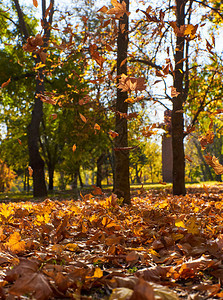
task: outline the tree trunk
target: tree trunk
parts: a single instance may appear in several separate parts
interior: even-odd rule
[[[115,153],[115,182],[114,191],[118,198],[123,197],[126,204],[130,204],[130,194],[129,171],[129,150],[116,150]],[[116,116],[115,131],[120,135],[115,138],[115,148],[123,148],[128,147],[127,119],[122,117],[121,118],[119,113],[128,113],[128,105],[125,101],[128,97],[127,92],[123,92],[119,89],[117,89]],[[123,65],[120,64],[127,59],[128,43],[128,17],[126,14],[119,20],[119,29],[117,41],[117,75],[126,74],[127,76],[127,65],[126,61]],[[123,0],[126,4],[126,9],[129,10],[129,0]]]
[[[45,180],[44,166],[44,162],[40,155],[39,150],[39,130],[40,124],[43,114],[43,103],[38,96],[35,96],[35,101],[30,125],[28,127],[28,145],[30,161],[30,165],[33,170],[33,197],[43,197],[47,195],[47,190]],[[40,71],[36,84],[36,94],[43,94],[44,90],[44,85],[42,79],[41,81],[42,75]]]
[[[101,188],[102,187],[102,183],[101,183],[103,178],[102,173],[102,167],[104,162],[105,156],[104,152],[103,154],[101,154],[97,160],[97,174],[96,185]]]
[[[37,94],[44,94],[44,79],[43,68],[39,68],[36,81],[36,89],[34,107],[32,113],[31,123],[28,127],[28,144],[30,161],[30,165],[33,170],[33,197],[42,197],[47,195],[47,191],[46,187],[44,169],[44,162],[40,155],[39,150],[39,138],[40,136],[39,131],[40,123],[42,119],[43,113],[43,104]],[[50,27],[52,23],[53,14],[54,10],[54,0],[50,0],[51,6],[49,16],[47,21],[46,17],[46,1],[42,0],[42,17],[44,36],[44,52],[47,47],[50,35]],[[24,39],[28,39],[29,35],[28,27],[24,19],[22,11],[18,0],[14,0],[15,6],[18,14],[20,31]],[[41,61],[39,54],[35,53],[35,64],[40,63]]]
[[[185,166],[184,143],[183,141],[184,137],[184,127],[183,104],[183,65],[184,51],[185,37],[177,33],[176,42],[175,64],[174,83],[174,87],[178,93],[178,96],[173,98],[172,124],[172,140],[173,162],[173,195],[185,195],[186,191],[185,186]],[[179,29],[185,22],[185,6],[186,0],[176,0],[176,21]]]
[[[49,165],[48,166],[48,171],[49,179],[49,183],[48,190],[53,191],[54,185],[54,168],[51,164]]]

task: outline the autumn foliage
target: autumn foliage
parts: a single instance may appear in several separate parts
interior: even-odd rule
[[[190,295],[200,294],[203,299],[222,298],[221,282],[223,278],[221,259],[223,243],[222,232],[222,199],[215,191],[205,186],[206,192],[179,197],[173,197],[164,193],[159,194],[149,193],[142,189],[135,193],[131,206],[120,206],[120,202],[115,195],[107,196],[99,189],[94,189],[93,194],[81,195],[80,201],[68,200],[61,201],[47,199],[43,202],[37,203],[27,202],[0,204],[1,234],[0,239],[1,253],[0,258],[1,272],[0,291],[1,299],[17,299],[14,297],[25,295],[39,300],[56,298],[91,299],[181,299]]]

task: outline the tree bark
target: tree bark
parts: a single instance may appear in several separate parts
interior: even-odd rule
[[[44,162],[39,152],[39,136],[40,138],[39,131],[40,123],[42,119],[43,115],[43,103],[37,95],[39,94],[43,94],[44,92],[43,74],[39,69],[39,75],[36,81],[36,93],[34,106],[33,108],[31,121],[28,127],[28,147],[29,151],[30,165],[33,170],[33,197],[43,197],[47,195],[47,190],[45,180],[44,166]],[[36,59],[40,61],[39,57]]]
[[[126,204],[130,204],[130,193],[129,170],[129,150],[119,150],[115,152],[115,182],[114,191],[118,198],[123,197]],[[128,97],[127,92],[123,92],[119,89],[117,89],[116,114],[115,131],[120,135],[115,138],[115,148],[123,148],[128,147],[128,145],[127,118],[120,117],[120,113],[128,113],[128,105],[125,101]],[[128,43],[128,17],[126,14],[119,20],[119,29],[117,41],[117,75],[126,74],[127,76],[127,61],[122,65],[123,61],[127,59]],[[129,9],[129,0],[125,0],[127,12]]]
[[[184,51],[185,37],[177,33],[176,42],[175,64],[174,81],[174,87],[178,93],[178,96],[173,98],[172,123],[172,140],[173,162],[173,195],[185,195],[186,191],[185,186],[185,166],[184,143],[183,141],[184,137],[184,126],[183,103],[183,65]],[[185,24],[185,8],[186,0],[176,0],[176,20],[178,29]]]
[[[103,178],[102,173],[102,167],[104,162],[105,156],[104,152],[103,154],[101,154],[97,160],[97,174],[96,185],[101,188],[102,187],[102,183],[101,183]]]

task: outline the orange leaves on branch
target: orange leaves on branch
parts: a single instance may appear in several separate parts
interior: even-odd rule
[[[179,37],[188,36],[190,39],[194,39],[195,37],[198,26],[198,24],[194,25],[190,24],[184,25],[180,25],[182,26],[178,27],[176,22],[174,21],[169,22],[170,26],[173,28],[175,35]]]
[[[97,50],[97,46],[96,44],[92,44],[89,46],[89,50],[92,58],[92,60],[93,58],[102,69],[103,64],[105,60],[106,59],[102,57]]]
[[[10,78],[0,86],[2,87],[0,88],[3,88],[7,86],[11,81],[11,78]]]
[[[223,174],[223,166],[220,164],[218,159],[214,156],[212,158],[212,156],[208,154],[204,156],[206,163],[212,167],[217,175],[219,175]]]
[[[143,128],[142,133],[143,136],[148,138],[157,133],[157,130],[154,131],[155,128],[158,128],[157,124],[155,122],[154,124],[147,126]]]
[[[36,94],[36,97],[39,97],[42,102],[44,102],[54,105],[56,105],[57,101],[48,96],[41,94]]]
[[[143,77],[136,78],[132,77],[129,77],[124,74],[122,74],[120,79],[119,80],[118,88],[121,89],[122,93],[123,92],[129,91],[127,92],[136,91],[142,91],[146,89],[145,80],[145,78]]]

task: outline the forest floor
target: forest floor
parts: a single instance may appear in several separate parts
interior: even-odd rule
[[[80,193],[80,200],[70,197],[56,196],[33,201],[9,198],[0,204],[0,299],[35,299],[39,300],[56,299],[79,299],[140,300],[164,299],[168,300],[185,299],[223,299],[223,184],[188,187],[186,196],[171,196],[169,188],[145,190],[144,188],[137,188],[132,191],[132,203],[128,206],[124,205],[113,195],[107,194],[96,188],[90,193]]]

